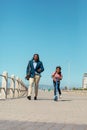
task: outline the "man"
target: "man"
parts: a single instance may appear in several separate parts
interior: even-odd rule
[[[44,70],[43,63],[40,61],[39,56],[38,54],[34,54],[33,59],[29,61],[29,62],[27,66],[26,75],[29,75],[29,83],[28,94],[27,98],[30,100],[31,100],[32,88],[34,84],[34,91],[35,95],[34,96],[34,100],[37,100],[38,92],[38,87],[41,75],[41,74]]]

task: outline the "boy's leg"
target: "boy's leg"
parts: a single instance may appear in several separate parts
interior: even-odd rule
[[[56,83],[57,82],[53,81],[54,89],[54,97],[56,94]]]
[[[54,82],[53,80],[54,86],[54,101],[57,101],[58,100],[57,89],[57,82]]]
[[[60,82],[58,85],[58,87],[59,97],[62,98],[60,86]]]
[[[59,85],[58,83],[58,90],[60,96],[61,94],[60,83]]]

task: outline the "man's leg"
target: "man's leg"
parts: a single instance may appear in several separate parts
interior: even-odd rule
[[[32,88],[34,83],[34,78],[30,78],[29,80],[29,84],[28,93],[28,97],[31,96],[32,92]]]
[[[40,78],[40,76],[39,75],[35,75],[35,97],[33,98],[37,99],[38,93],[38,89]]]

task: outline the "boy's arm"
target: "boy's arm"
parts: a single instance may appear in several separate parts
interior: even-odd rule
[[[62,80],[63,76],[61,75],[59,75],[59,79]]]

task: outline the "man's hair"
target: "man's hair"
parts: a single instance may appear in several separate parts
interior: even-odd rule
[[[34,56],[37,55],[38,59],[39,62],[39,54],[34,54],[33,57],[34,60]]]

